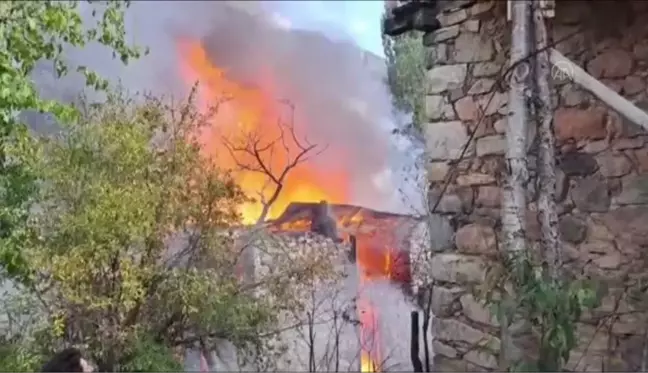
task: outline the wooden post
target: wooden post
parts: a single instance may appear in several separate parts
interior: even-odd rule
[[[357,262],[357,239],[355,235],[351,235],[349,241],[350,241],[349,260],[352,264]]]
[[[423,372],[423,365],[420,359],[420,355],[419,340],[420,335],[419,320],[419,315],[418,311],[411,311],[411,335],[410,350],[411,360],[413,367],[413,372]]]
[[[553,71],[566,75],[574,82],[594,95],[604,102],[611,108],[632,122],[648,130],[648,114],[644,111],[590,75],[584,70],[555,49],[550,49],[550,59],[554,67]]]

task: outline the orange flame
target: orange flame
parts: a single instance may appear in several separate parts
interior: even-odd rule
[[[210,60],[206,51],[201,43],[193,40],[181,40],[178,44],[181,58],[181,73],[185,81],[189,84],[199,81],[199,104],[204,111],[227,96],[227,102],[219,104],[219,110],[214,116],[211,126],[199,135],[205,151],[216,159],[217,165],[224,169],[234,170],[237,182],[248,196],[260,200],[259,193],[267,202],[277,186],[268,182],[268,176],[258,172],[241,170],[240,164],[256,164],[253,155],[242,152],[236,152],[234,157],[227,151],[222,142],[224,138],[237,144],[236,140],[247,134],[255,133],[260,135],[264,145],[280,137],[281,133],[278,121],[285,120],[287,108],[277,100],[277,88],[267,74],[259,79],[260,86],[251,88],[233,80],[228,76],[226,71],[214,65]],[[272,205],[267,218],[273,219],[279,216],[291,202],[315,202],[326,200],[332,203],[347,203],[349,192],[348,170],[317,167],[314,163],[302,163],[294,168],[288,173],[277,200]],[[274,172],[281,171],[298,152],[297,145],[287,139],[286,148],[280,143],[272,152],[268,152],[263,160]],[[263,206],[259,200],[242,205],[240,210],[244,223],[249,224],[256,222],[261,213]],[[299,117],[297,106],[294,125],[304,124],[307,131],[309,125]],[[302,137],[307,133],[298,133]]]
[[[361,351],[360,358],[360,368],[361,372],[379,372],[380,361],[379,330],[377,323],[376,313],[372,305],[367,300],[362,297],[358,299],[359,320],[361,325],[360,334]],[[361,284],[365,282],[361,278]]]
[[[240,152],[235,159],[223,145],[223,137],[233,142],[242,135],[253,133],[262,134],[262,140],[266,143],[279,137],[282,132],[276,122],[286,116],[283,112],[284,106],[277,101],[277,88],[268,73],[257,80],[259,87],[248,87],[232,79],[225,70],[214,65],[200,41],[181,40],[178,45],[181,62],[181,74],[187,84],[192,85],[199,80],[198,105],[205,111],[225,97],[227,101],[219,105],[219,109],[213,118],[209,128],[198,134],[205,152],[214,158],[218,166],[224,169],[236,171],[235,176],[237,182],[248,196],[255,197],[260,193],[266,201],[272,193],[276,185],[267,186],[267,175],[256,172],[241,170],[238,165],[254,163],[254,156]],[[276,219],[291,202],[315,202],[326,200],[332,203],[348,203],[350,193],[349,172],[344,168],[324,168],[314,163],[298,165],[288,174],[279,197],[272,206],[267,218]],[[360,286],[379,278],[394,279],[394,269],[400,258],[384,248],[391,246],[378,238],[365,235],[364,218],[360,212],[339,219],[338,227],[357,231],[357,261],[360,271]],[[375,372],[380,369],[378,315],[370,303],[361,297],[359,301],[362,346],[360,367],[362,372]],[[295,143],[287,142],[287,151],[281,146],[273,152],[271,159],[262,159],[275,170],[281,170],[297,151]],[[254,201],[241,206],[242,223],[251,224],[257,221],[263,208],[262,202]],[[310,227],[310,221],[305,219],[281,225],[282,230],[306,231]],[[308,131],[308,122],[295,113],[295,125],[303,124]],[[336,157],[343,158],[342,152],[331,149]]]

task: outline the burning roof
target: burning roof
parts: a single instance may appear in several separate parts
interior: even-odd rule
[[[363,207],[346,204],[330,204],[331,212],[336,219],[338,228],[345,235],[365,236],[364,237],[380,235],[383,239],[385,235],[392,236],[397,241],[401,241],[406,238],[419,222],[417,218],[407,215],[378,211]],[[268,222],[269,229],[275,231],[309,231],[312,218],[319,203],[309,202],[291,202],[279,217]],[[400,246],[405,249],[402,244],[394,242],[394,245]]]

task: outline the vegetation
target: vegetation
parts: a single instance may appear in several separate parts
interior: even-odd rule
[[[265,303],[241,294],[233,270],[236,259],[229,236],[223,234],[223,229],[238,221],[237,206],[246,199],[231,178],[202,157],[198,145],[191,136],[205,120],[193,108],[191,100],[174,107],[152,97],[144,97],[140,103],[118,94],[111,94],[103,105],[86,105],[77,124],[67,127],[65,135],[55,139],[34,139],[28,146],[12,147],[9,153],[38,175],[41,186],[32,200],[39,211],[32,215],[26,226],[22,250],[27,267],[32,269],[28,280],[39,305],[27,315],[42,321],[45,314],[46,325],[31,325],[46,341],[45,350],[56,349],[62,342],[86,346],[101,369],[110,371],[143,363],[135,358],[143,340],[169,347],[186,344],[188,332],[196,338],[225,338],[242,343],[252,340],[270,320]],[[169,238],[182,234],[185,241],[168,245]]]
[[[426,94],[425,79],[425,70],[426,57],[425,48],[422,43],[422,33],[411,32],[393,38],[383,34],[383,46],[387,64],[387,83],[391,92],[395,109],[404,113],[411,114],[411,122],[406,127],[419,132],[422,124],[425,120],[425,98]]]
[[[28,270],[20,250],[20,243],[25,232],[20,228],[28,217],[24,204],[34,190],[34,180],[37,176],[17,162],[9,162],[5,153],[5,146],[22,142],[27,134],[26,127],[18,120],[18,114],[26,109],[53,113],[61,122],[71,122],[76,114],[72,106],[41,98],[30,76],[37,63],[47,60],[54,64],[55,71],[60,76],[65,75],[71,68],[83,73],[89,86],[99,89],[107,88],[106,82],[85,66],[70,66],[63,58],[64,49],[69,46],[80,47],[92,42],[98,42],[108,47],[125,63],[140,56],[140,50],[127,44],[125,40],[124,12],[129,3],[123,1],[97,2],[92,13],[96,22],[85,26],[80,11],[82,4],[76,1],[2,1],[0,8],[0,191],[0,264],[8,275],[26,280]]]
[[[570,352],[577,346],[576,325],[584,311],[593,309],[599,305],[602,292],[597,283],[587,280],[559,279],[550,277],[547,266],[539,266],[530,259],[524,251],[520,255],[500,258],[499,264],[490,268],[487,276],[487,280],[480,290],[482,298],[493,307],[494,314],[500,319],[512,320],[513,323],[523,320],[529,321],[527,325],[538,338],[537,356],[531,361],[520,360],[509,369],[515,371],[535,371],[540,372],[561,371],[569,358]],[[510,295],[505,298],[504,293]]]
[[[74,1],[8,2],[0,3],[0,204],[0,303],[2,331],[0,338],[0,371],[36,371],[54,351],[70,344],[81,348],[102,371],[177,371],[182,368],[174,352],[197,343],[207,349],[221,339],[226,339],[267,369],[286,348],[276,340],[286,324],[298,327],[312,288],[339,275],[330,265],[334,255],[326,250],[301,251],[285,247],[259,233],[236,239],[235,228],[239,223],[238,207],[248,200],[227,172],[219,169],[204,155],[195,136],[216,112],[208,108],[199,112],[194,105],[195,89],[188,99],[180,102],[116,90],[85,66],[72,66],[63,59],[67,46],[81,47],[94,41],[109,47],[124,64],[142,54],[125,42],[124,17],[128,2],[91,3],[96,23],[90,26],[81,16],[82,4]],[[41,99],[31,76],[36,64],[52,62],[59,77],[74,70],[85,74],[87,86],[107,93],[102,103],[78,102],[73,104]],[[255,276],[255,283],[241,283],[235,273],[240,253],[253,244],[277,262],[267,264],[270,270]],[[18,114],[29,110],[53,113],[63,129],[58,136],[45,138],[30,132]]]

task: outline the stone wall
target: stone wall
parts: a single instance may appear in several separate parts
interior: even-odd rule
[[[441,199],[437,212],[455,228],[453,244],[434,247],[430,273],[435,282],[433,298],[435,363],[438,371],[482,371],[495,369],[499,347],[497,324],[488,311],[470,294],[471,285],[483,282],[486,270],[498,249],[501,184],[504,166],[507,88],[497,80],[507,65],[510,31],[506,18],[506,1],[456,1],[439,17],[445,28],[424,36],[428,59],[426,108],[429,121],[425,127],[429,161],[427,166],[430,202],[436,203],[445,178],[451,168],[456,170],[447,193]],[[606,282],[609,289],[601,307],[582,318],[579,328],[579,344],[566,367],[571,370],[635,370],[639,368],[645,328],[644,312],[636,312],[640,306],[631,300],[631,289],[645,271],[648,213],[648,133],[621,118],[604,104],[569,81],[556,80],[553,85],[558,105],[554,118],[558,144],[557,199],[560,217],[559,226],[566,261],[571,271]],[[556,18],[549,21],[551,34],[555,42],[571,34],[576,34],[555,46],[558,50],[605,84],[641,107],[647,107],[648,47],[648,24],[644,18],[648,3],[635,1],[591,2],[556,0]],[[529,184],[527,222],[531,248],[537,247],[539,231],[536,209],[537,186],[533,182]],[[486,116],[462,160],[459,155],[479,119],[481,110]],[[535,182],[536,141],[529,141],[529,168]],[[534,140],[535,130],[531,125],[530,138]]]

